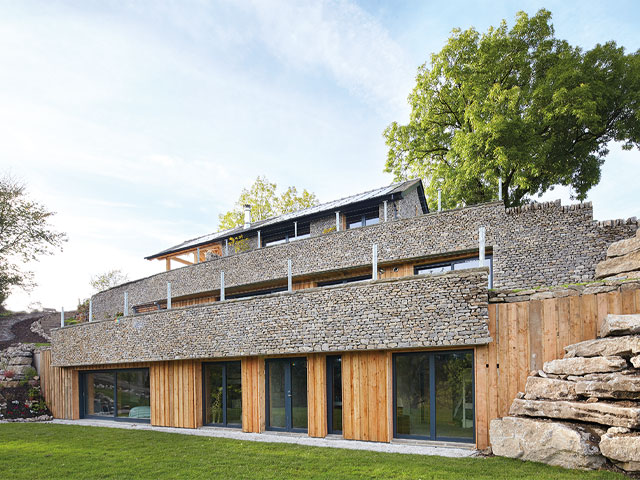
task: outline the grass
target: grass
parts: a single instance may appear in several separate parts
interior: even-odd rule
[[[47,424],[0,424],[0,477],[14,480],[29,479],[234,479],[485,479],[615,479],[624,480],[624,476],[610,472],[586,472],[569,470],[528,462],[494,457],[455,459],[441,457],[383,453],[221,439],[158,432]]]

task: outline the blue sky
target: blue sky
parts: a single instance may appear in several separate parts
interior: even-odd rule
[[[90,295],[90,276],[117,267],[135,278],[163,270],[162,262],[147,262],[143,257],[189,238],[217,230],[218,214],[231,208],[241,188],[249,186],[258,175],[265,175],[282,188],[292,185],[315,192],[322,202],[387,184],[393,179],[382,171],[387,153],[381,131],[393,120],[406,121],[409,111],[406,98],[412,88],[417,67],[442,48],[454,27],[484,30],[505,18],[511,26],[518,9],[533,15],[542,6],[552,11],[557,36],[585,48],[613,39],[631,52],[640,48],[637,20],[640,16],[640,2],[536,2],[316,1],[182,1],[178,2],[0,1],[0,171],[24,180],[32,196],[57,212],[54,225],[70,235],[64,252],[31,265],[40,286],[30,293],[14,292],[7,304],[17,310],[39,300],[45,307],[74,308],[78,299]],[[639,215],[640,152],[623,152],[613,144],[600,183],[590,194],[598,220]],[[543,198],[569,200],[568,192],[558,189]]]

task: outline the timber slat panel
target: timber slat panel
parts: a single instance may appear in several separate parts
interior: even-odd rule
[[[328,428],[327,419],[327,402],[326,365],[326,355],[322,354],[310,354],[307,358],[307,390],[308,412],[308,434],[312,437],[326,437]]]
[[[386,442],[390,440],[389,395],[389,357],[388,352],[374,351],[350,352],[342,354],[343,396],[343,437],[348,439]]]
[[[493,341],[486,347],[476,347],[476,435],[478,448],[483,448],[488,441],[488,427],[492,419],[508,415],[509,408],[517,393],[523,391],[528,374],[533,370],[541,369],[544,362],[564,357],[564,348],[569,344],[596,338],[599,334],[603,322],[608,313],[621,314],[640,313],[640,289],[613,292],[504,304],[489,304],[488,329]],[[483,366],[487,370],[485,379],[481,370]]]
[[[265,384],[265,376],[264,378],[265,367],[264,358],[260,357],[248,357],[241,360],[242,392],[242,425],[243,431],[258,433],[263,432],[265,428],[265,398],[264,394]]]

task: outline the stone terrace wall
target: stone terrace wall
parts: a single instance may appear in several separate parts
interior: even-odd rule
[[[483,268],[432,276],[419,276],[388,280],[368,281],[341,286],[319,288],[220,302],[203,306],[142,314],[111,321],[86,323],[53,330],[52,363],[56,366],[65,366],[198,358],[214,358],[256,355],[293,354],[312,352],[335,352],[370,349],[387,349],[484,344],[489,343],[487,299],[488,270]]]
[[[212,291],[219,288],[220,271],[225,271],[225,285],[230,287],[277,279],[286,280],[288,259],[292,259],[294,276],[371,265],[371,244],[378,243],[379,263],[433,256],[468,250],[478,250],[478,227],[486,227],[487,247],[493,247],[494,288],[522,288],[580,282],[594,278],[594,265],[604,259],[607,246],[612,242],[632,236],[638,227],[636,221],[599,224],[593,221],[591,203],[562,207],[560,201],[506,210],[502,203],[491,203],[441,212],[344,231],[224,257],[162,273],[108,290],[93,296],[93,313],[97,320],[111,318],[123,309],[123,294],[127,290],[130,306],[166,299],[166,283],[171,281],[173,297]]]

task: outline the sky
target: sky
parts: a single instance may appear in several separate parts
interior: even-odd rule
[[[218,215],[231,209],[243,187],[249,187],[258,175],[265,175],[282,190],[291,185],[314,192],[324,202],[392,183],[392,175],[383,172],[387,152],[382,133],[392,121],[407,122],[410,111],[406,99],[414,85],[417,68],[443,47],[454,28],[485,30],[505,19],[511,26],[519,9],[533,15],[542,7],[552,11],[556,36],[587,49],[611,39],[631,52],[640,48],[637,20],[640,16],[640,1],[472,1],[266,1],[60,1],[0,0],[0,175],[10,175],[26,183],[30,197],[56,212],[52,225],[69,236],[62,252],[25,266],[35,273],[38,286],[30,292],[14,291],[6,304],[13,311],[38,306],[69,310],[91,294],[90,277],[117,268],[133,279],[163,271],[164,263],[143,258],[190,238],[217,231]],[[601,183],[589,192],[596,220],[640,216],[640,151],[624,152],[614,144],[603,168]],[[570,201],[568,190],[559,188],[540,199]]]

